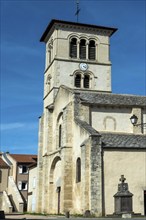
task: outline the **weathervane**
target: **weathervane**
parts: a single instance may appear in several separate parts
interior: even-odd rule
[[[77,23],[78,21],[79,14],[80,10],[79,5],[79,0],[76,0],[76,4],[77,8],[75,15],[76,17],[77,15]]]

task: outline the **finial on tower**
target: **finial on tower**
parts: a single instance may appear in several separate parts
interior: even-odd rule
[[[78,23],[79,13],[81,9],[79,7],[79,0],[76,0],[76,4],[77,8],[75,15],[76,17],[77,15],[77,21]]]

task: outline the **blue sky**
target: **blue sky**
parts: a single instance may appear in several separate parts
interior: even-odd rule
[[[45,44],[38,42],[41,36],[51,19],[58,19],[70,21],[76,21],[75,13],[76,9],[76,0],[0,0],[1,32],[1,54],[0,59],[1,63],[0,67],[1,79],[1,130],[0,151],[8,151],[12,153],[32,153],[36,154],[38,150],[38,117],[42,114],[43,106],[43,81],[45,61]],[[146,71],[145,67],[146,49],[145,41],[146,37],[146,0],[80,0],[80,9],[79,22],[118,28],[118,31],[111,37],[111,44],[112,78],[112,92],[117,93],[146,95]]]

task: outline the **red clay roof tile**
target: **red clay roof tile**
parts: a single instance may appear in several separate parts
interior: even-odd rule
[[[10,154],[11,157],[19,163],[36,163],[37,157],[37,155],[33,155],[23,154]]]
[[[9,167],[5,161],[0,157],[0,168],[9,168]]]

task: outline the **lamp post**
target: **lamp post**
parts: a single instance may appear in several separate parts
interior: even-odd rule
[[[145,126],[146,128],[146,123],[143,123],[137,124],[138,118],[136,115],[132,115],[130,118],[130,120],[134,127],[135,126],[140,126],[144,128]]]

